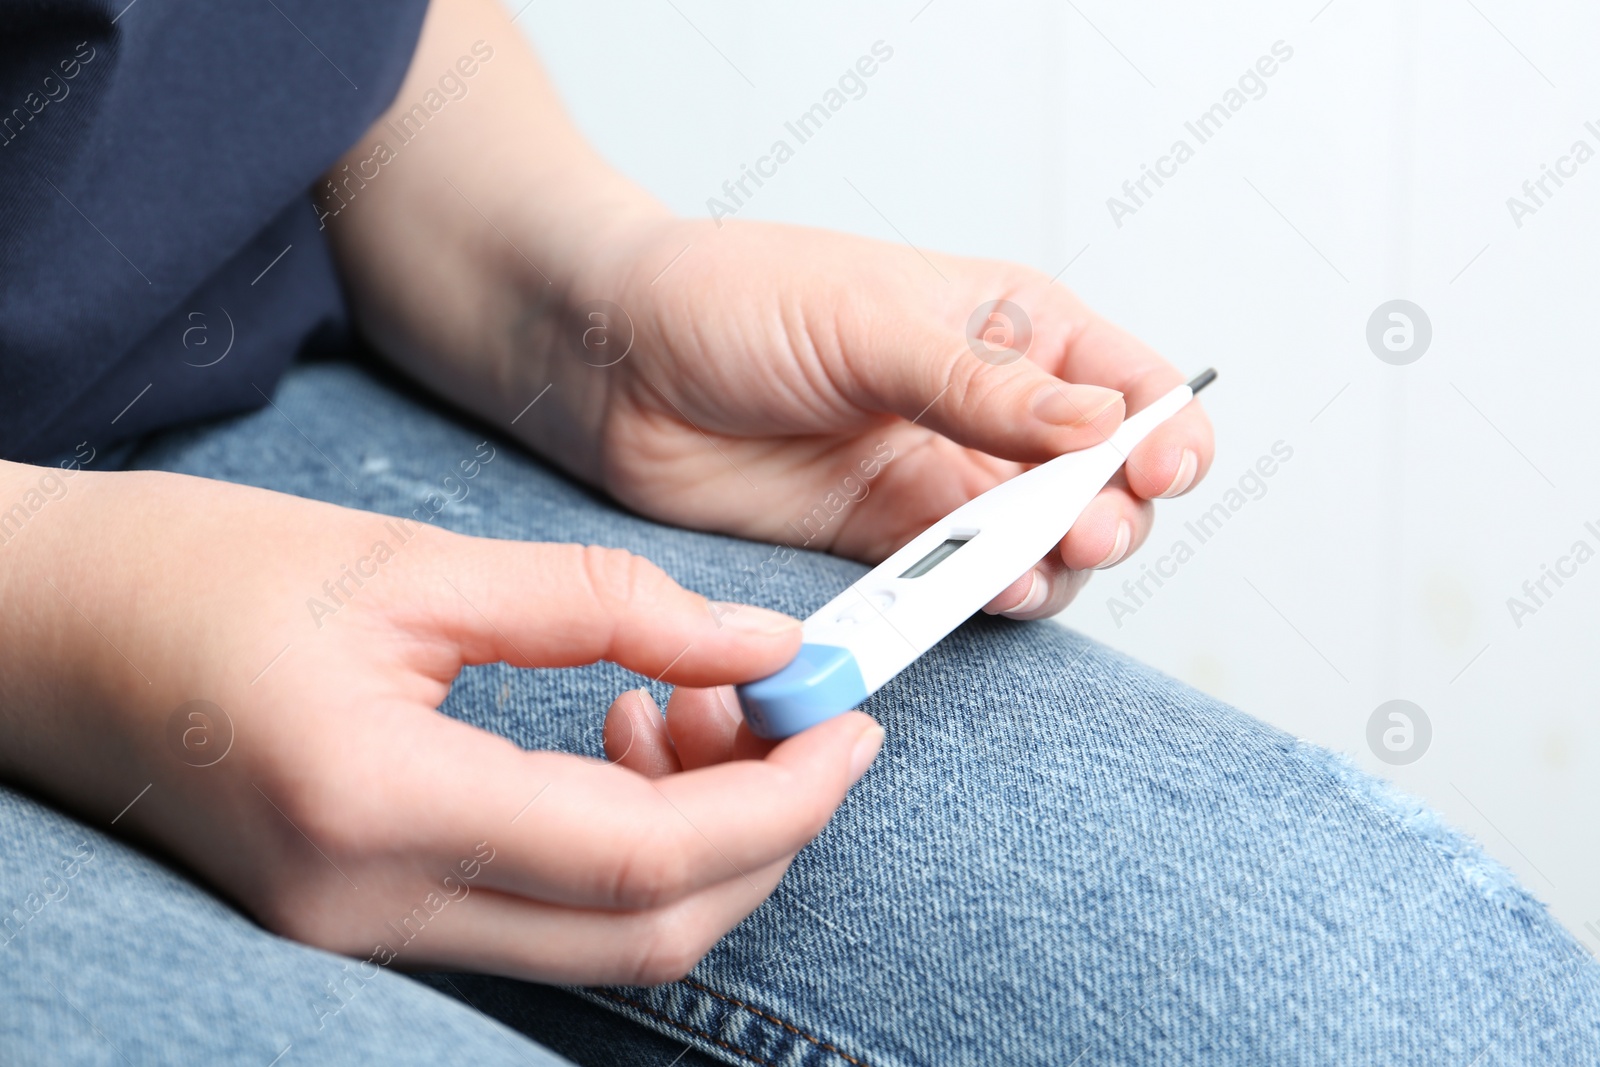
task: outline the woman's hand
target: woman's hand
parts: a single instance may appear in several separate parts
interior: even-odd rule
[[[842,717],[774,747],[754,743],[699,689],[701,717],[680,758],[643,692],[624,694],[613,707],[604,735],[615,764],[552,752],[532,752],[436,712],[462,665],[504,660],[518,666],[566,666],[606,659],[683,686],[714,687],[767,674],[791,658],[801,639],[796,621],[752,606],[727,611],[678,586],[647,561],[616,550],[485,540],[254,489],[159,473],[69,474],[0,463],[0,503],[44,501],[0,550],[0,775],[174,855],[274,931],[385,966],[469,968],[542,981],[648,983],[678,977],[772,890],[796,851],[818,832],[875,753],[883,732],[859,713]]]
[[[1103,441],[1122,419],[1187,377],[1036,272],[1011,264],[934,255],[856,237],[770,224],[669,221],[642,225],[634,239],[615,242],[576,283],[557,335],[543,319],[523,342],[528,349],[550,351],[556,386],[598,412],[587,449],[536,443],[643,514],[667,521],[878,561],[951,510],[1030,465]],[[1089,569],[1113,565],[1141,543],[1151,528],[1151,499],[1184,493],[1204,475],[1213,453],[1209,423],[1193,404],[1135,448],[1122,475],[1093,502],[1052,555],[990,605],[1015,617],[1041,617],[1064,608]],[[1011,304],[987,317],[997,300]]]

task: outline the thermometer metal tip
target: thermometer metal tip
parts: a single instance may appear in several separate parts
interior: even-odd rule
[[[1187,383],[1191,394],[1197,394],[1217,378],[1217,371],[1213,368],[1207,368]]]

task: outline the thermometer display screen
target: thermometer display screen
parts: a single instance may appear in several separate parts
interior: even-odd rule
[[[901,574],[899,578],[916,578],[928,573],[971,540],[970,536],[959,536],[945,540],[926,555]]]

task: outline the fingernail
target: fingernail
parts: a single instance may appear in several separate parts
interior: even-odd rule
[[[1095,565],[1095,569],[1099,569],[1109,567],[1120,561],[1126,553],[1131,542],[1131,525],[1128,520],[1124,519],[1119,521],[1115,542],[1112,549],[1104,559]]]
[[[641,687],[636,691],[645,710],[659,717],[661,716],[661,709],[648,690]]]
[[[738,700],[734,688],[730,686],[722,686],[715,689],[720,705],[731,722],[735,727],[744,720],[743,710]]]
[[[800,626],[799,621],[785,614],[749,605],[712,601],[709,606],[719,628],[727,628],[738,632],[768,636],[786,634]]]
[[[1159,498],[1169,498],[1177,496],[1186,491],[1194,481],[1198,468],[1198,456],[1192,449],[1185,449],[1181,458],[1179,467],[1172,481],[1164,492],[1159,494]]]
[[[1010,615],[1026,614],[1042,606],[1049,594],[1049,582],[1038,571],[1034,571],[1029,589],[1023,600],[1008,610],[1003,614]]]
[[[1032,402],[1032,410],[1035,416],[1046,422],[1061,425],[1087,424],[1124,399],[1119,391],[1088,385],[1075,385],[1048,383],[1037,391]]]
[[[852,751],[850,768],[853,782],[859,780],[866,771],[880,750],[885,736],[883,729],[875,723],[865,729],[857,741]]]

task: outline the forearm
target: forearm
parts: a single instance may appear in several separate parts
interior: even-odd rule
[[[318,199],[359,325],[386,358],[437,393],[500,426],[507,426],[544,388],[554,384],[536,419],[518,420],[514,431],[547,454],[558,441],[593,440],[602,405],[599,382],[579,360],[561,358],[562,323],[574,304],[587,298],[584,278],[644,224],[668,217],[664,208],[599,158],[568,120],[534,55],[496,0],[434,0],[404,84],[389,110],[331,171]]]

